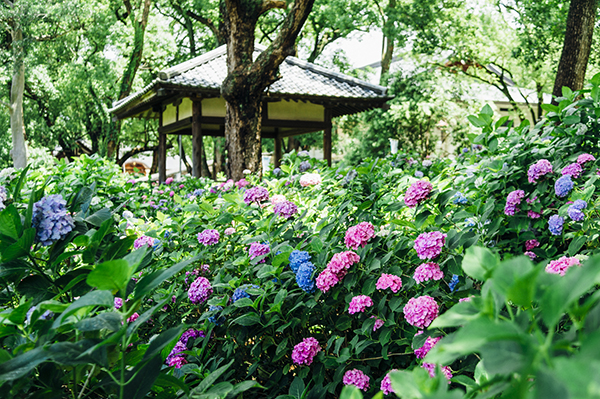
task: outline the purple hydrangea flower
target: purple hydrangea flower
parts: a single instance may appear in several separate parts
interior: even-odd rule
[[[220,235],[218,231],[214,229],[206,229],[200,233],[198,233],[197,238],[199,243],[208,246],[217,244],[220,238]]]
[[[209,280],[204,277],[198,277],[191,285],[188,291],[188,296],[190,300],[193,304],[200,304],[206,301],[213,292],[213,290]]]
[[[540,245],[539,241],[535,239],[530,239],[532,240],[527,240],[525,243],[525,247],[527,251],[529,251],[540,246]]]
[[[578,156],[577,161],[578,164],[583,165],[588,162],[596,160],[594,156],[590,154],[585,153]]]
[[[564,175],[556,181],[555,186],[555,192],[558,197],[563,197],[567,196],[572,189],[573,189],[574,185],[570,175]]]
[[[534,252],[530,251],[525,251],[524,254],[525,255],[529,257],[532,261],[536,259],[537,257],[537,256]]]
[[[248,205],[255,202],[257,203],[269,200],[269,191],[265,188],[260,186],[256,186],[246,190],[243,198],[244,202]]]
[[[306,161],[302,161],[299,165],[299,170],[300,172],[304,172],[308,170],[312,167],[309,161],[305,160]]]
[[[548,227],[549,225],[549,231],[554,235],[561,235],[563,229],[564,219],[558,215],[554,215],[549,218]]]
[[[269,244],[266,243],[262,244],[258,242],[252,242],[248,251],[251,260],[257,257],[268,254],[270,252],[270,248]],[[266,259],[262,259],[259,263],[264,263]]]
[[[0,210],[6,209],[5,208],[5,203],[7,199],[7,191],[5,187],[4,186],[0,186]]]
[[[302,365],[308,365],[312,364],[314,358],[321,349],[319,342],[313,337],[304,338],[303,341],[294,346],[292,354],[292,359],[295,364]]]
[[[353,385],[362,390],[367,391],[369,387],[369,382],[370,378],[360,370],[356,369],[353,369],[346,372],[343,377],[343,385]]]
[[[542,159],[537,162],[529,167],[528,172],[528,180],[530,183],[534,183],[542,176],[553,172],[551,163],[547,159]]]
[[[66,202],[61,195],[57,194],[44,197],[33,205],[32,225],[36,230],[36,242],[40,242],[44,246],[48,246],[65,237],[74,229],[74,223],[72,217],[67,212],[66,207]]]
[[[290,201],[285,201],[279,202],[274,205],[274,213],[286,219],[288,219],[298,212],[298,208],[297,205]]]
[[[562,175],[569,175],[573,178],[575,178],[575,179],[580,177],[582,173],[582,168],[580,164],[578,163],[573,163],[564,167],[561,172]]]
[[[407,206],[411,208],[415,207],[426,199],[429,195],[433,189],[432,185],[429,181],[423,180],[419,180],[411,185],[406,191],[404,201]]]
[[[572,207],[581,211],[582,210],[586,208],[587,208],[587,202],[583,200],[579,199],[575,201],[574,202],[571,206]]]
[[[380,388],[384,395],[388,395],[392,393],[395,393],[391,384],[390,373],[393,371],[397,371],[397,369],[394,369],[389,371],[381,382]]]
[[[135,240],[134,245],[134,249],[138,249],[143,247],[152,248],[154,245],[154,238],[148,236],[142,235]]]
[[[580,210],[576,208],[571,205],[568,209],[567,213],[568,213],[569,218],[574,221],[580,221],[584,220],[585,216],[585,214]]]

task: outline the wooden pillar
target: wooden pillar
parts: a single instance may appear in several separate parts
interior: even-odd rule
[[[159,133],[158,156],[158,179],[159,183],[164,183],[166,179],[166,133]],[[159,118],[159,127],[163,127],[162,110],[161,110]]]
[[[274,166],[275,168],[280,167],[281,163],[282,153],[282,139],[280,135],[279,134],[279,129],[275,127],[275,136],[274,157]]]
[[[332,134],[331,129],[332,131],[331,116],[331,110],[325,107],[324,116],[324,121],[326,125],[324,130],[323,143],[323,149],[324,159],[327,160],[327,164],[331,167],[332,163]]]
[[[192,168],[194,177],[202,177],[202,156],[203,140],[201,128],[201,100],[193,100],[192,119],[192,161],[193,165]]]

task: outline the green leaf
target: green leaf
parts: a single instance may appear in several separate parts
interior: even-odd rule
[[[102,208],[93,214],[89,216],[85,219],[85,221],[97,227],[100,227],[104,222],[108,220],[112,220],[112,213],[110,209],[106,208]]]
[[[439,328],[460,326],[477,318],[479,314],[479,309],[470,301],[463,302],[460,302],[455,305],[439,316],[431,323],[430,328]]]
[[[469,247],[466,251],[462,264],[463,270],[471,277],[477,280],[484,281],[489,275],[498,262],[497,258],[491,251],[486,248],[480,247]]]
[[[255,388],[264,388],[258,382],[249,380],[248,381],[244,381],[239,383],[235,385],[232,391],[228,393],[227,398],[228,399],[232,399],[236,398],[242,393],[250,389]]]
[[[415,217],[415,225],[417,229],[420,229],[423,224],[427,221],[428,217],[432,214],[430,211],[426,210],[422,212]]]
[[[531,260],[526,256],[520,256],[501,263],[493,270],[493,283],[498,292],[517,305],[527,307],[531,305],[536,287],[535,283],[537,275],[541,269],[533,267]]]
[[[82,320],[75,324],[75,329],[76,328],[80,331],[97,331],[102,329],[106,329],[110,331],[117,331],[121,328],[122,324],[122,318],[119,312],[109,312],[107,313],[101,313],[100,315],[90,318]]]
[[[321,253],[323,249],[323,243],[319,237],[317,236],[316,236],[312,239],[311,243],[311,247],[313,251],[317,253]]]
[[[35,238],[36,232],[35,228],[28,228],[23,232],[22,236],[18,239],[16,243],[4,248],[1,252],[2,256],[2,262],[8,262],[28,254],[30,250]]]
[[[49,359],[49,353],[41,347],[37,347],[10,360],[0,364],[0,381],[11,381],[23,377],[36,367],[41,363]]]
[[[254,312],[252,312],[241,316],[237,318],[232,321],[232,324],[238,324],[244,326],[251,326],[257,324],[259,324],[260,320],[260,317]]]
[[[482,127],[486,125],[484,121],[481,121],[478,117],[473,115],[468,115],[467,118],[471,124],[475,126],[476,127]]]
[[[62,324],[64,319],[74,313],[79,309],[86,307],[95,306],[102,306],[112,308],[114,305],[114,297],[110,291],[91,291],[80,298],[74,302],[57,318],[53,324],[53,328],[57,328]]]
[[[480,115],[484,115],[493,116],[494,113],[491,107],[487,104],[481,109],[480,114]]]
[[[298,399],[301,399],[303,393],[305,389],[305,384],[302,378],[298,377],[295,377],[290,386],[289,391],[289,395],[293,396]]]
[[[125,289],[134,272],[127,261],[123,259],[117,259],[104,262],[98,265],[91,271],[86,280],[87,284],[92,287],[96,287],[101,290],[119,291]]]
[[[363,399],[363,396],[360,390],[360,389],[353,385],[347,385],[345,386],[344,386],[341,392],[339,399]]]
[[[12,203],[2,211],[0,213],[0,234],[7,236],[16,240],[19,238],[22,229],[20,217],[15,207]]]
[[[157,356],[139,368],[135,367],[127,376],[126,380],[130,379],[135,373],[135,377],[124,387],[124,398],[139,399],[145,398],[147,393],[149,392],[159,375],[163,364],[162,357]]]
[[[178,273],[186,267],[199,260],[199,256],[194,256],[194,257],[179,263],[167,269],[158,271],[150,274],[142,278],[136,285],[134,291],[134,299],[139,299],[143,297],[147,294],[153,291],[166,280]]]
[[[20,194],[21,190],[27,174],[31,165],[32,164],[28,164],[21,172],[18,181],[14,188],[12,197],[14,202],[19,202]]]
[[[198,395],[205,393],[210,386],[230,367],[234,360],[232,360],[226,365],[221,367],[214,371],[204,378],[200,384],[195,388],[191,392],[189,397],[194,398]]]
[[[162,333],[157,337],[151,340],[149,345],[143,357],[142,361],[150,359],[160,354],[163,348],[164,348],[178,338],[181,333],[183,325],[172,328]]]
[[[572,256],[576,255],[583,246],[587,241],[590,238],[587,236],[580,236],[575,238],[574,238],[569,245],[568,250],[569,255]]]

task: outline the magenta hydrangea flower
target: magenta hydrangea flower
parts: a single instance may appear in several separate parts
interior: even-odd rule
[[[428,337],[423,345],[423,346],[414,350],[415,356],[419,359],[423,359],[427,354],[441,339],[441,337]],[[423,331],[420,332],[415,335],[420,335]]]
[[[367,391],[369,387],[370,378],[360,370],[357,369],[347,370],[343,377],[343,385],[353,385],[362,390]]]
[[[440,255],[442,248],[444,245],[447,234],[444,234],[438,231],[433,232],[425,233],[420,234],[415,241],[414,247],[417,252],[418,257],[421,259],[433,259]]]
[[[154,238],[148,236],[142,235],[134,241],[134,249],[138,249],[145,246],[149,248],[152,248],[154,244]]]
[[[302,365],[308,365],[312,364],[314,358],[321,349],[319,342],[313,337],[308,337],[296,345],[294,347],[292,354],[292,359],[295,364]]]
[[[322,292],[326,292],[344,278],[350,266],[360,261],[360,256],[352,251],[345,251],[343,252],[334,254],[327,266],[319,275],[316,280],[316,285]]]
[[[227,236],[234,234],[236,232],[235,228],[231,227],[230,227],[226,229],[225,228],[224,234]]]
[[[573,178],[579,178],[581,175],[583,170],[580,164],[578,163],[573,163],[564,167],[561,172],[562,175],[569,175]]]
[[[536,259],[537,257],[538,256],[534,253],[530,251],[525,251],[524,254],[525,255],[529,257],[532,261]]]
[[[538,213],[534,211],[530,210],[528,212],[528,217],[532,219],[537,219],[541,217],[543,212],[542,210],[542,213]]]
[[[213,292],[213,290],[209,280],[204,277],[198,277],[191,285],[188,291],[188,297],[193,304],[200,304],[206,301]]]
[[[373,328],[373,332],[377,331],[380,328],[385,324],[384,320],[380,319],[379,318],[375,316],[373,316],[369,317],[375,319],[375,322]]]
[[[529,167],[528,172],[528,181],[531,183],[535,183],[542,176],[553,172],[551,163],[547,159],[542,159],[537,162]]]
[[[436,365],[432,363],[423,363],[422,367],[428,371],[431,378],[435,378],[435,371]],[[452,373],[449,367],[447,366],[443,366],[445,367],[441,367],[441,369],[449,384],[452,377]]]
[[[384,290],[390,288],[392,292],[397,293],[401,289],[402,285],[402,281],[400,277],[395,275],[390,274],[382,273],[376,284],[376,289],[380,290]]]
[[[235,186],[239,189],[247,186],[250,183],[244,178],[241,179],[235,183]]]
[[[123,302],[122,298],[118,297],[115,297],[114,300],[114,308],[118,310],[119,309],[123,306]]]
[[[583,165],[588,162],[596,160],[594,156],[590,154],[585,153],[578,156],[577,161],[578,164]]]
[[[187,360],[182,356],[174,356],[170,358],[166,360],[166,362],[168,366],[173,366],[178,369],[180,369],[183,365],[187,364]]]
[[[270,248],[269,244],[266,243],[262,244],[258,242],[252,242],[248,251],[251,260],[257,257],[268,254],[270,252]],[[262,259],[259,263],[264,263],[266,259]]]
[[[439,280],[444,277],[444,273],[440,269],[439,264],[432,262],[427,262],[429,263],[424,263],[418,266],[415,271],[413,277],[417,283],[421,283],[425,281],[434,280]]]
[[[407,206],[411,208],[415,207],[425,200],[429,195],[433,189],[432,185],[429,181],[423,180],[419,180],[411,185],[407,190],[405,194],[404,201]]]
[[[562,276],[564,276],[569,268],[573,266],[581,266],[579,259],[572,257],[568,257],[564,256],[559,259],[551,261],[546,267],[545,270],[548,273],[555,274],[559,274]]]
[[[527,251],[529,251],[540,246],[540,245],[539,241],[535,239],[530,239],[532,240],[527,240],[525,243],[525,247]]]
[[[394,393],[395,393],[392,386],[390,377],[390,373],[393,371],[397,371],[397,369],[394,369],[389,371],[381,382],[380,388],[384,395],[388,395]]]
[[[274,206],[274,213],[286,219],[288,219],[298,212],[298,208],[297,205],[290,201],[284,201],[280,202],[277,202]]]
[[[349,305],[349,309],[348,310],[349,314],[354,314],[360,312],[364,312],[367,307],[373,306],[373,301],[369,296],[365,295],[360,295],[358,296],[354,296],[351,301]]]
[[[218,231],[214,229],[206,229],[200,233],[198,233],[197,238],[199,243],[208,246],[217,244],[220,238],[220,235]]]
[[[256,186],[246,190],[243,198],[244,202],[248,205],[255,202],[258,203],[269,200],[269,191],[265,188],[260,186]]]
[[[421,296],[419,297],[411,298],[403,309],[406,321],[413,326],[420,328],[427,328],[435,318],[437,318],[439,311],[438,303],[430,296]]]
[[[369,222],[362,222],[357,225],[351,227],[346,231],[345,238],[345,243],[347,247],[355,250],[361,247],[365,247],[368,241],[375,236],[375,230],[373,225]]]
[[[138,319],[139,315],[136,311],[135,313],[133,313],[128,319],[127,317],[127,322],[131,323],[132,322],[133,322]]]
[[[473,297],[474,296],[468,296],[470,297],[461,298],[459,299],[459,303],[464,302],[471,302]]]

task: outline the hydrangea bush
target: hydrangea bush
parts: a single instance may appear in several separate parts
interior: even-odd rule
[[[367,397],[383,394],[411,398],[424,391],[431,397],[520,397],[518,392],[569,392],[571,397],[582,397],[574,370],[580,370],[592,392],[598,388],[594,378],[596,345],[599,271],[598,250],[598,155],[599,75],[582,95],[566,91],[558,106],[546,106],[547,118],[535,126],[506,127],[507,119],[494,120],[490,107],[469,118],[482,132],[470,138],[474,144],[454,160],[429,159],[426,165],[403,153],[350,166],[327,168],[323,162],[294,154],[286,155],[280,168],[262,178],[252,174],[237,182],[186,178],[161,185],[128,179],[102,159],[83,157],[72,164],[59,163],[50,172],[24,170],[18,177],[3,178],[0,219],[0,323],[0,388],[7,398],[50,395],[128,398],[167,397],[272,398],[336,398],[358,389]]]

